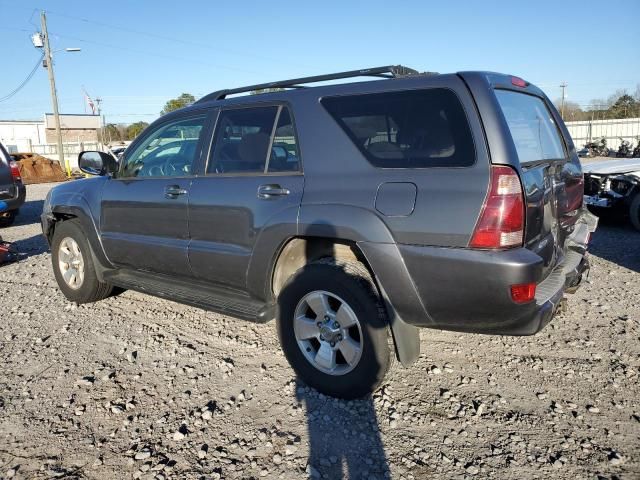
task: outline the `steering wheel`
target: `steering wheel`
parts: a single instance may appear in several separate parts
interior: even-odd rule
[[[163,166],[161,165],[152,165],[147,171],[147,176],[155,177],[156,176],[165,176]]]

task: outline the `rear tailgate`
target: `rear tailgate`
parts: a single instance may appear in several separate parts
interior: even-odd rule
[[[2,145],[0,143],[0,200],[9,200],[15,198],[18,192],[12,176],[10,165],[9,166],[10,157]]]
[[[566,241],[576,228],[576,222],[580,219],[583,194],[583,182],[580,164],[570,139],[564,137],[557,113],[544,97],[511,89],[496,89],[495,94],[512,138],[516,153],[525,195],[526,209],[525,247],[537,253],[544,261],[543,278],[560,262],[564,260],[568,246]]]

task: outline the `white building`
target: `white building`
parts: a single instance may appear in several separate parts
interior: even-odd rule
[[[0,120],[0,141],[10,153],[36,153],[47,157],[53,160],[58,160],[55,121],[53,114],[45,114],[43,121],[31,120]],[[65,156],[74,169],[77,164],[77,154],[83,150],[90,150],[101,149],[98,139],[98,132],[102,126],[101,117],[97,115],[75,114],[60,114],[60,120]]]
[[[45,125],[44,121],[28,120],[0,120],[0,141],[7,149],[10,153],[21,152],[29,152],[33,151],[33,145],[39,145],[47,143]]]

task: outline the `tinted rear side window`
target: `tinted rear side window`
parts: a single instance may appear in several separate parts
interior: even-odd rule
[[[470,128],[462,106],[456,95],[451,90],[435,88],[430,89],[322,98],[321,102],[328,111],[370,162],[375,166],[385,168],[459,167],[472,165],[475,160],[475,152]]]
[[[496,90],[496,95],[506,120],[515,145],[520,162],[526,162],[553,159],[564,159],[565,155],[558,129],[547,107],[539,97],[521,93],[504,90]]]

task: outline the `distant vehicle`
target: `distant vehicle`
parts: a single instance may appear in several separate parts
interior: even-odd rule
[[[628,141],[620,137],[621,142],[616,154],[617,159],[618,158],[626,158],[631,156],[632,150],[632,144]]]
[[[577,151],[578,156],[581,157],[591,157],[591,151],[587,148],[582,148],[582,149]]]
[[[256,85],[211,93],[190,106],[165,115],[144,130],[126,150],[117,170],[112,156],[102,152],[83,152],[78,159],[82,171],[102,176],[55,187],[44,202],[41,227],[51,246],[53,270],[61,292],[72,302],[87,303],[108,297],[117,285],[261,323],[276,318],[281,345],[290,364],[304,382],[329,395],[352,399],[370,393],[382,382],[395,352],[402,365],[411,365],[420,354],[419,327],[502,335],[534,335],[552,320],[564,296],[576,290],[589,266],[585,249],[598,220],[583,207],[583,176],[572,140],[557,110],[540,89],[515,76],[483,72],[423,74],[398,65]],[[298,88],[313,83],[366,76],[379,77],[373,81]],[[248,95],[269,86],[283,91]]]
[[[636,139],[637,143],[632,153],[632,158],[640,158],[640,136],[637,136]]]
[[[640,159],[627,159],[629,160],[608,161],[592,163],[584,166],[585,190],[585,203],[591,211],[598,215],[613,213],[623,218],[628,218],[633,226],[640,231]]]
[[[128,145],[116,145],[108,148],[108,151],[119,161],[122,157]]]
[[[584,148],[586,148],[589,152],[588,156],[595,157],[601,156],[604,157],[608,157],[610,153],[610,149],[607,146],[607,142],[605,137],[601,137],[585,144]]]
[[[22,181],[18,164],[11,157],[3,145],[0,142],[0,227],[5,227],[10,226],[14,222],[20,207],[24,204],[26,195],[26,188]]]
[[[122,155],[126,149],[126,147],[118,147],[110,149],[112,154],[118,158],[122,156]]]

